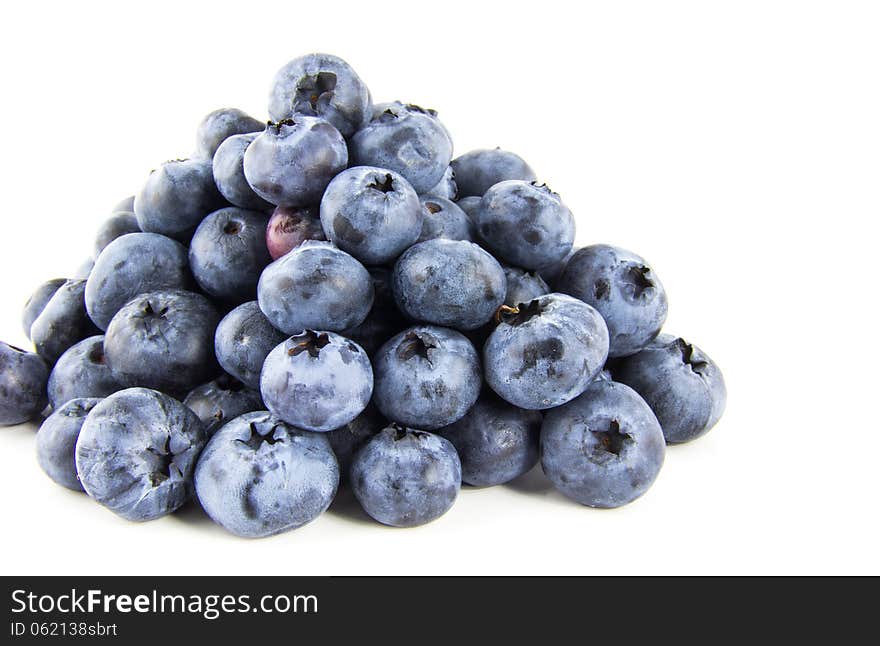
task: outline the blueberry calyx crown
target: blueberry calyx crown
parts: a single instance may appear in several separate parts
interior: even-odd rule
[[[235,220],[229,220],[223,227],[223,232],[228,235],[233,235],[237,234],[241,231],[242,227],[242,222]]]
[[[397,423],[393,422],[386,427],[386,430],[392,430],[394,433],[393,441],[397,442],[402,440],[409,436],[419,439],[426,438],[429,434],[422,431],[411,429]]]
[[[183,475],[178,467],[174,463],[174,454],[170,447],[171,438],[170,435],[166,437],[165,443],[161,451],[150,446],[146,450],[157,458],[159,463],[156,469],[153,470],[149,477],[152,486],[157,487],[172,477],[172,468],[177,471],[177,476],[182,478]]]
[[[554,196],[558,196],[558,194],[554,191],[544,182],[538,182],[536,179],[528,183],[533,187]]]
[[[637,300],[651,293],[655,286],[654,280],[650,277],[651,269],[644,265],[636,265],[631,267],[626,271],[625,278],[627,284],[631,286],[633,295]]]
[[[397,354],[400,359],[405,361],[414,357],[418,357],[430,361],[429,351],[438,347],[431,336],[414,331],[410,331],[404,338],[398,346]]]
[[[318,358],[321,349],[331,343],[329,336],[326,332],[319,333],[311,330],[306,330],[304,333],[291,337],[290,341],[298,341],[294,346],[288,349],[288,355],[292,357],[297,356],[303,352],[307,352],[311,358]]]
[[[168,310],[168,307],[166,306],[161,307],[158,311],[154,308],[152,302],[145,300],[142,306],[142,312],[145,317],[151,317],[153,316],[164,317]]]
[[[276,430],[280,427],[279,423],[266,419],[252,422],[249,424],[250,434],[246,440],[236,439],[235,441],[245,445],[256,451],[264,444],[273,445],[280,442],[283,442],[284,438],[275,438]],[[268,429],[264,428],[269,425]]]
[[[280,135],[284,126],[296,126],[296,121],[292,118],[286,118],[275,123],[272,119],[267,122],[267,130],[274,130],[276,135]]]
[[[314,75],[308,75],[301,78],[297,85],[297,89],[296,98],[294,102],[294,108],[298,111],[308,110],[313,114],[317,114],[317,110],[318,104],[321,98],[326,95],[333,96],[337,83],[337,76],[334,72],[321,71]]]
[[[394,190],[392,174],[385,173],[384,178],[375,178],[367,187],[381,192],[386,194]]]
[[[703,370],[708,366],[707,362],[695,357],[694,356],[695,349],[693,345],[681,338],[678,338],[672,343],[680,353],[681,357],[683,363],[691,368],[698,375],[703,376]]]
[[[607,430],[594,430],[590,429],[590,431],[599,442],[601,448],[604,452],[619,456],[628,442],[632,442],[632,436],[626,433],[621,431],[619,421],[612,419],[610,422]]]
[[[503,305],[496,310],[495,319],[496,323],[505,323],[512,326],[522,325],[533,318],[539,316],[543,313],[543,307],[539,299],[535,299],[528,303],[521,303],[513,307]]]

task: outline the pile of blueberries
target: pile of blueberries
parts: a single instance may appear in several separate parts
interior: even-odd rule
[[[80,278],[51,280],[38,288],[24,308],[23,325],[35,353],[0,343],[0,424],[11,425],[45,417],[37,435],[37,462],[54,481],[84,493],[126,519],[144,522],[174,512],[194,496],[215,522],[241,537],[267,536],[302,526],[328,509],[341,484],[350,487],[366,513],[383,524],[403,527],[427,523],[449,510],[463,483],[481,488],[511,481],[540,465],[561,493],[583,505],[610,509],[640,497],[659,475],[667,444],[687,442],[706,433],[720,418],[727,397],[721,372],[708,356],[684,339],[660,333],[667,314],[667,295],[652,268],[635,253],[601,243],[576,249],[573,214],[518,155],[498,149],[476,150],[454,158],[451,137],[433,110],[398,102],[374,104],[365,84],[347,63],[332,55],[312,54],[288,62],[273,79],[266,125],[237,109],[219,109],[202,120],[192,157],[164,163],[150,174],[138,195],[121,202],[97,233],[93,262]]]

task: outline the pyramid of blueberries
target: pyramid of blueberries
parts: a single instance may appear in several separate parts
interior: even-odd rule
[[[540,463],[544,474],[563,495],[584,506],[612,509],[644,495],[661,469],[667,444],[689,442],[710,430],[725,409],[726,389],[718,366],[694,344],[661,331],[667,314],[667,294],[653,269],[637,254],[605,243],[576,248],[573,214],[520,156],[500,149],[475,150],[454,158],[452,139],[434,110],[399,102],[374,104],[367,86],[347,63],[332,55],[312,54],[290,61],[274,76],[265,123],[235,109],[217,109],[200,122],[192,157],[166,162],[150,173],[139,193],[117,205],[96,236],[93,260],[79,278],[50,280],[37,289],[24,308],[23,325],[35,353],[0,343],[0,425],[42,419],[37,438],[37,462],[54,481],[85,494],[127,520],[146,521],[172,513],[193,498],[220,526],[242,537],[261,537],[297,528],[325,512],[341,486],[349,486],[367,515],[386,525],[405,527],[428,523],[450,510],[463,483],[480,488],[512,481]]]

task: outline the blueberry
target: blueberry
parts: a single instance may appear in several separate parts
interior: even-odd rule
[[[483,196],[492,186],[503,181],[516,180],[531,182],[536,180],[536,175],[529,165],[516,154],[496,148],[472,150],[451,161],[451,167],[454,172],[459,198],[475,196]]]
[[[260,385],[260,375],[264,361],[269,352],[285,339],[286,335],[274,328],[261,311],[255,300],[236,307],[222,319],[216,328],[214,344],[216,357],[220,365],[225,371],[252,389],[258,389]]]
[[[134,212],[134,206],[135,196],[133,195],[127,197],[120,201],[111,209],[110,213],[129,212]]]
[[[511,180],[495,184],[484,195],[477,213],[477,229],[480,236],[495,253],[511,264],[527,269],[534,270],[559,262],[570,252],[575,234],[575,223],[570,210],[563,204],[558,195],[544,185],[516,180]]]
[[[29,298],[25,304],[22,314],[22,325],[25,335],[30,339],[30,332],[32,324],[43,310],[56,291],[66,282],[66,279],[60,278],[45,282],[38,287]]]
[[[166,162],[150,174],[144,186],[135,199],[134,210],[141,231],[163,234],[187,242],[195,228],[206,215],[224,206],[225,202],[215,185],[211,159],[185,159]]]
[[[271,121],[267,127],[247,148],[244,155],[243,166],[246,179],[257,195],[275,205],[294,206],[307,206],[317,204],[330,181],[348,165],[348,151],[342,135],[330,123],[317,118],[298,115],[275,123]]]
[[[308,240],[317,240],[321,241],[326,240],[319,216],[318,209],[314,207],[293,208],[280,206],[275,208],[268,223],[266,231],[266,242],[271,257],[276,260]]]
[[[37,353],[45,359],[49,364],[53,364],[66,350],[79,341],[99,332],[89,317],[86,308],[84,297],[86,280],[68,280],[56,291],[31,326],[31,339],[34,343]]]
[[[360,166],[343,171],[329,185],[321,201],[320,213],[321,221],[326,236],[338,246],[366,264],[384,264],[392,261],[417,240],[422,227],[422,210],[416,192],[400,174],[374,167]]]
[[[570,259],[580,248],[573,246],[569,253],[561,260],[552,264],[540,268],[536,271],[547,284],[550,285],[554,284],[564,269]]]
[[[483,196],[471,196],[462,198],[456,201],[456,205],[465,212],[474,224],[476,227],[476,215]]]
[[[447,168],[438,184],[424,194],[424,197],[437,197],[453,201],[457,200],[459,196],[455,174],[451,166]]]
[[[497,394],[513,405],[530,410],[551,408],[566,403],[579,395],[602,369],[607,357],[609,342],[607,328],[599,313],[592,307],[567,295],[552,293],[512,308],[504,307],[499,313],[500,322],[484,345],[483,354],[486,381]]]
[[[243,414],[264,409],[259,392],[248,388],[240,382],[226,375],[196,387],[188,393],[183,403],[199,417],[203,424],[206,435],[210,437],[227,422]]]
[[[195,157],[211,159],[223,142],[232,136],[258,132],[264,128],[264,123],[250,116],[241,110],[234,108],[222,108],[209,113],[201,122],[197,130]]]
[[[478,398],[482,383],[482,373],[479,357],[471,342],[462,334],[450,329],[433,326],[417,326],[408,329],[395,336],[382,346],[375,357],[375,379],[374,402],[385,417],[394,422],[413,427],[418,423],[423,430],[434,430],[448,425],[461,418]]]
[[[199,459],[195,472],[195,487],[198,498],[206,513],[220,526],[241,537],[255,538],[268,536],[297,528],[315,519],[328,508],[335,496],[340,476],[337,461],[326,436],[301,430],[289,425],[265,411],[246,413],[230,421],[211,438]]]
[[[527,303],[550,292],[548,285],[537,273],[530,272],[514,267],[506,266],[504,270],[507,282],[507,290],[504,304],[513,307],[521,303]]]
[[[392,425],[371,438],[356,454],[351,469],[352,488],[365,513],[381,523],[397,527],[411,527],[427,523],[441,516],[451,508],[459,492],[461,480],[461,463],[453,445],[447,440],[435,434]]]
[[[369,118],[372,101],[368,88],[348,64],[336,56],[315,53],[296,58],[281,68],[275,77],[269,100],[269,114],[273,120],[280,121],[297,114],[321,117],[329,122],[347,138],[366,124]]]
[[[86,398],[101,398],[120,390],[122,386],[112,373],[105,360],[103,347],[104,335],[95,335],[87,338],[75,344],[60,357],[52,369],[48,382],[48,391],[49,403],[56,409],[73,399]]]
[[[345,330],[342,335],[357,342],[371,358],[383,343],[399,332],[409,326],[409,322],[400,312],[395,302],[391,285],[391,271],[382,267],[372,267],[368,269],[374,288],[374,299],[372,308],[364,321],[357,326]]]
[[[308,241],[272,263],[263,272],[258,285],[258,300],[262,311],[275,327],[289,334],[299,333],[308,328],[339,331],[358,325],[364,321],[373,303],[373,286],[368,271],[353,257],[328,242]]]
[[[424,212],[424,220],[418,242],[438,238],[470,241],[474,240],[474,225],[465,212],[454,203],[446,199],[438,197],[424,197],[421,201]]]
[[[610,338],[609,357],[620,357],[635,353],[656,337],[666,319],[668,303],[665,291],[657,276],[643,258],[625,250],[607,245],[593,245],[582,248],[571,257],[555,284],[557,290],[580,299],[596,308],[607,322]]]
[[[136,216],[133,212],[118,212],[111,215],[108,219],[103,222],[96,235],[94,246],[94,257],[97,258],[103,249],[113,241],[122,236],[131,233],[136,233],[141,232]]]
[[[648,405],[628,386],[610,381],[596,380],[582,394],[571,402],[547,412],[541,429],[541,459],[543,470],[558,490],[578,503],[592,507],[607,508],[620,507],[643,495],[655,480],[664,461],[665,447],[660,425]]]
[[[472,242],[435,239],[415,244],[398,259],[392,274],[392,285],[396,301],[403,312],[413,319],[464,330],[473,330],[488,322],[505,299],[506,281],[502,267],[492,256]]]
[[[630,386],[642,396],[657,416],[667,443],[681,443],[690,441],[703,435],[715,425],[723,413],[726,402],[726,387],[721,371],[715,363],[697,347],[680,338],[667,334],[661,334],[639,352],[615,363],[611,371],[615,379]]]
[[[42,423],[36,436],[37,458],[39,465],[48,476],[57,483],[75,491],[84,491],[77,475],[75,460],[75,447],[83,424],[88,414],[102,400],[99,398],[75,398],[60,406]]]
[[[38,355],[0,341],[0,425],[5,426],[20,424],[36,417],[46,408],[47,402],[46,389],[50,371],[43,359]]]
[[[206,441],[202,423],[186,406],[167,395],[144,388],[132,388],[120,391],[104,399],[93,408],[82,426],[76,446],[76,466],[81,484],[88,495],[123,518],[134,521],[146,521],[155,519],[175,511],[191,497],[193,472],[196,460]]]
[[[357,452],[366,442],[388,424],[372,405],[368,405],[366,409],[350,422],[325,434],[339,462],[341,480],[348,480],[350,467]]]
[[[286,422],[310,431],[329,431],[348,423],[360,414],[370,401],[373,389],[373,372],[367,355],[356,343],[334,333],[308,330],[288,339],[273,350],[266,358],[261,377],[261,393],[268,409]]]
[[[116,314],[107,329],[104,344],[106,360],[114,376],[127,386],[142,386],[173,394],[184,393],[218,373],[214,355],[214,335],[219,316],[207,299],[197,294],[179,290],[167,290],[143,294],[130,301]]]
[[[190,268],[199,286],[209,295],[218,300],[229,303],[238,304],[256,298],[258,280],[263,270],[271,261],[266,242],[267,215],[234,207],[229,207],[214,212],[206,217],[197,228],[190,244],[189,253]]]
[[[234,135],[226,139],[217,150],[212,159],[212,172],[216,186],[225,199],[230,203],[241,208],[264,211],[270,209],[272,205],[255,193],[248,183],[244,174],[243,162],[245,153],[249,145],[260,135],[259,131],[248,134]]]
[[[488,390],[482,394],[477,402],[461,419],[437,432],[454,444],[461,461],[463,482],[475,486],[493,486],[508,482],[532,469],[538,462],[538,443],[542,420],[541,413],[518,408],[506,403]]]
[[[377,167],[394,171],[403,176],[419,194],[432,190],[443,178],[452,159],[452,141],[448,132],[438,118],[435,110],[427,110],[415,105],[393,102],[374,106],[371,122],[354,134],[350,141],[352,165]]]
[[[159,234],[149,233],[136,233],[125,235],[112,242],[102,251],[86,284],[84,297],[88,314],[99,329],[106,330],[113,316],[130,300],[141,293],[166,289],[186,289],[192,282],[186,248],[179,243]]]

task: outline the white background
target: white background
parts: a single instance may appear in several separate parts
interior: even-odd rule
[[[729,389],[728,412],[714,431],[694,444],[671,448],[658,481],[643,499],[618,511],[595,511],[573,504],[549,489],[536,472],[516,486],[463,491],[453,510],[433,524],[409,531],[385,528],[366,519],[350,499],[301,530],[258,542],[236,539],[193,510],[147,524],[127,524],[88,499],[53,484],[35,465],[33,427],[0,429],[0,573],[216,574],[637,573],[880,573],[878,550],[878,263],[876,250],[880,159],[880,23],[875,2],[511,2],[352,3],[326,2],[13,3],[5,7],[0,37],[2,235],[0,239],[0,337],[21,344],[20,308],[33,288],[45,279],[70,274],[90,252],[94,230],[117,201],[139,189],[151,167],[192,151],[196,124],[212,108],[236,105],[263,119],[269,83],[277,68],[294,56],[318,50],[339,54],[353,65],[379,100],[400,99],[438,109],[460,152],[499,145],[524,155],[578,217],[578,243],[610,242],[646,256],[668,288],[671,306],[667,330],[691,339],[722,365]]]

